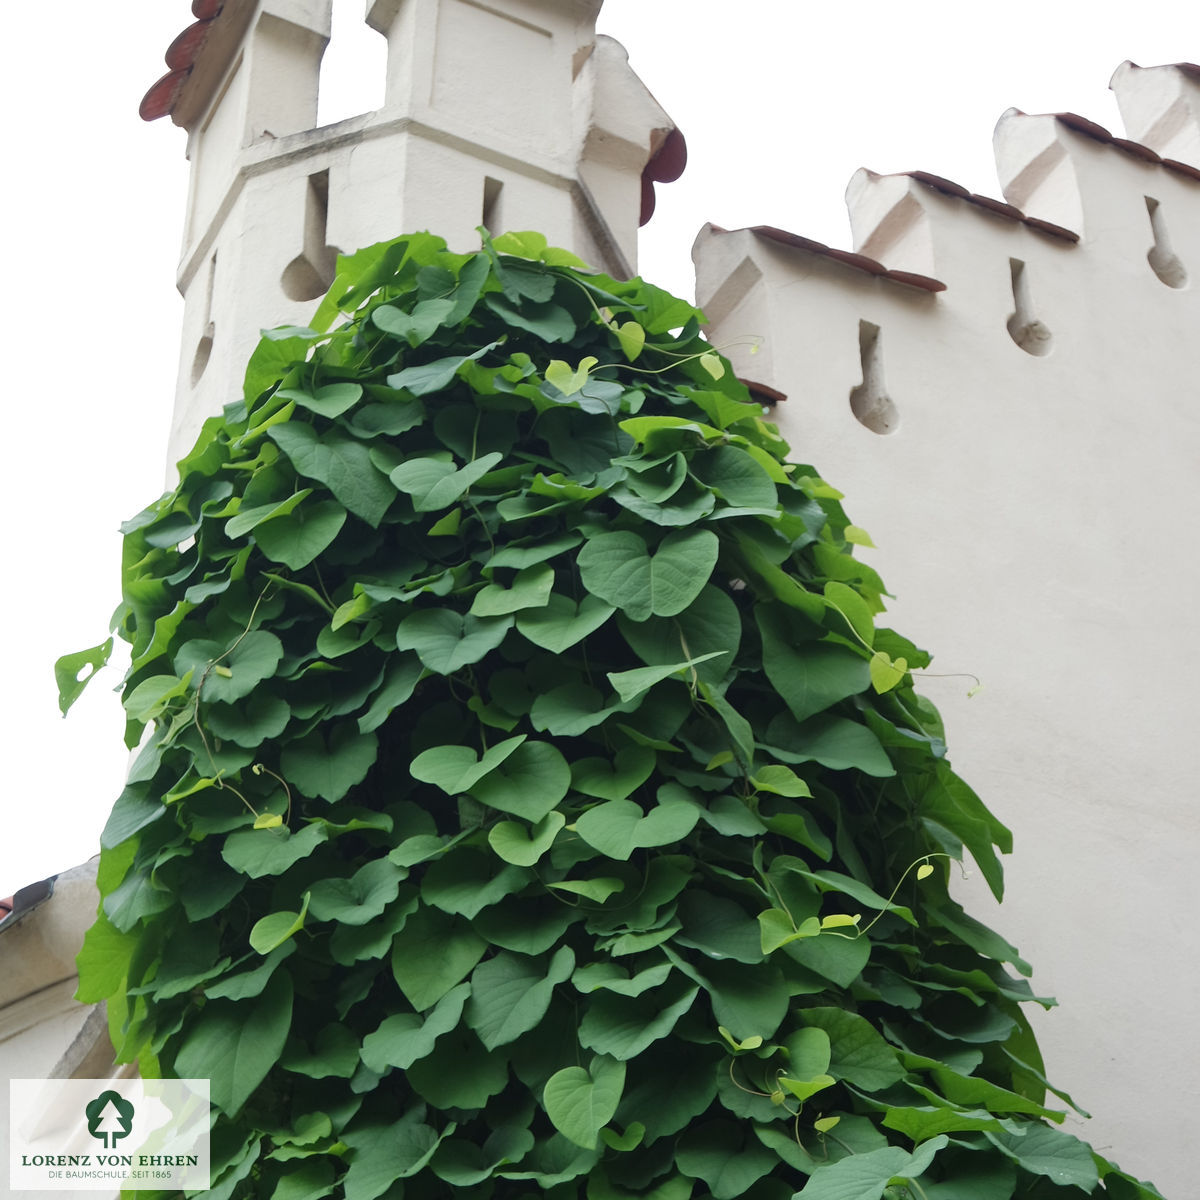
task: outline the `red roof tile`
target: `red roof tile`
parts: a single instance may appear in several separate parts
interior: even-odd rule
[[[906,172],[908,177],[921,184],[948,195],[959,198],[996,215],[1023,223],[1037,231],[1074,243],[1079,241],[1079,235],[1069,229],[1035,218],[1027,216],[1019,209],[1005,202],[970,192],[960,185],[942,177],[921,171]]]
[[[207,41],[214,21],[219,17],[224,7],[224,0],[193,0],[192,11],[197,20],[178,35],[167,49],[165,59],[170,71],[152,85],[143,98],[139,107],[139,115],[147,122],[172,114],[184,85]],[[652,217],[656,204],[655,183],[672,182],[680,177],[687,163],[687,147],[683,134],[673,127],[646,164],[641,176],[641,201],[639,225],[644,226]]]
[[[854,269],[897,283],[934,293],[946,290],[946,284],[936,279],[915,273],[888,269],[882,264],[864,255],[832,248],[820,242],[771,226],[752,226],[750,232],[765,239],[830,258]],[[729,232],[714,225],[714,231],[720,233]]]

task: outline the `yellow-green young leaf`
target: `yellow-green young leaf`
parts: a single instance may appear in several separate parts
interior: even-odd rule
[[[577,370],[573,370],[564,360],[552,360],[545,370],[545,379],[555,387],[564,395],[571,395],[581,390],[586,383],[591,369],[598,361],[594,356],[586,356],[581,361]]]
[[[779,1085],[787,1090],[795,1098],[803,1101],[827,1087],[833,1085],[836,1081],[830,1075],[820,1075],[811,1080],[803,1081],[783,1077],[778,1080]]]
[[[646,338],[646,333],[643,327],[635,321],[628,321],[614,330],[623,351],[630,362],[634,362],[643,350]]]
[[[769,764],[759,769],[757,773],[750,777],[750,782],[758,791],[769,792],[791,798],[810,797],[812,793],[806,782],[802,779],[789,767],[779,764]]]
[[[861,914],[857,914],[853,916],[846,914],[832,914],[821,919],[821,927],[823,930],[856,926],[861,919]]]
[[[301,912],[283,911],[273,913],[257,921],[251,930],[248,939],[252,948],[264,956],[290,938],[303,927],[308,909],[310,894],[305,892]]]
[[[918,880],[923,880],[933,873],[934,869],[932,865],[928,863],[924,863],[918,867],[916,875]]]
[[[448,513],[431,527],[429,531],[429,536],[451,536],[457,533],[461,524],[462,508],[455,508]]]
[[[836,1127],[840,1122],[840,1116],[834,1116],[817,1119],[813,1124],[814,1129],[821,1133],[826,1133]]]
[[[863,528],[853,525],[847,525],[844,530],[844,537],[847,542],[869,548],[875,548],[875,545],[868,532]]]
[[[896,686],[903,680],[908,668],[907,661],[902,657],[892,660],[884,651],[876,651],[869,663],[871,682],[876,692],[882,695]]]
[[[739,1042],[725,1026],[718,1026],[718,1031],[724,1039],[728,1042],[735,1052],[740,1051],[758,1049],[763,1043],[763,1037],[756,1035],[749,1037]]]
[[[283,821],[282,816],[274,813],[264,812],[257,816],[254,823],[253,828],[257,830],[262,830],[276,828],[282,825]]]
[[[637,1121],[630,1123],[623,1135],[619,1135],[612,1128],[606,1127],[600,1131],[600,1136],[611,1149],[626,1152],[635,1149],[641,1142],[645,1133],[645,1125]]]
[[[715,352],[710,352],[700,356],[699,362],[702,367],[714,380],[718,380],[722,378],[725,372],[724,366],[719,356]]]
[[[356,620],[372,608],[374,602],[364,593],[360,593],[338,607],[331,621],[332,630],[337,630],[349,622]]]
[[[733,760],[734,756],[732,751],[727,750],[718,753],[712,757],[706,765],[705,770],[710,771],[714,770]]]

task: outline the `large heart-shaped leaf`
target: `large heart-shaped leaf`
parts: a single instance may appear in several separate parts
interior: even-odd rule
[[[690,833],[699,818],[699,809],[693,805],[677,801],[658,805],[647,813],[633,801],[622,799],[605,802],[585,812],[576,823],[577,832],[587,843],[612,859],[627,860],[635,849],[667,845],[681,840]]]
[[[643,621],[653,615],[672,616],[685,610],[705,586],[717,561],[719,539],[710,529],[695,529],[673,532],[665,537],[652,555],[644,538],[630,530],[599,534],[589,539],[580,551],[577,561],[583,581],[588,590],[621,610],[634,621]]]
[[[420,610],[405,618],[397,628],[396,643],[398,648],[415,650],[423,665],[428,669],[442,675],[448,675],[478,661],[500,645],[513,622],[512,616],[483,618],[443,608]]]
[[[626,1071],[625,1063],[606,1055],[596,1055],[587,1068],[567,1067],[554,1073],[547,1082],[543,1091],[543,1104],[552,1123],[570,1141],[586,1149],[594,1149],[597,1145],[600,1130],[612,1119],[620,1102]]]

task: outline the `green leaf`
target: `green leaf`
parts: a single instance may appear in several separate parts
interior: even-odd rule
[[[907,661],[902,657],[893,660],[884,651],[876,651],[869,663],[872,685],[877,693],[883,694],[895,687],[902,681],[908,669]]]
[[[787,621],[776,606],[760,606],[756,607],[756,617],[763,641],[763,668],[773,686],[787,704],[796,722],[803,722],[841,700],[865,691],[870,685],[870,673],[868,663],[851,649],[835,644],[795,640],[795,623]]]
[[[276,971],[257,1001],[241,1004],[220,1000],[210,1002],[184,1033],[174,1063],[175,1071],[180,1078],[209,1078],[211,1102],[230,1116],[235,1116],[279,1059],[291,1024],[293,993],[291,978],[286,971]]]
[[[657,805],[647,813],[633,801],[623,799],[605,802],[587,811],[576,821],[576,829],[582,839],[610,858],[627,861],[636,849],[663,846],[682,840],[692,831],[699,817],[699,810],[692,805],[678,802]]]
[[[415,1175],[429,1162],[441,1141],[457,1128],[452,1121],[439,1133],[424,1123],[424,1105],[417,1105],[399,1120],[357,1125],[347,1130],[341,1138],[349,1147],[349,1168],[343,1180],[345,1200],[375,1200],[389,1190],[395,1182]]]
[[[715,1200],[735,1200],[749,1192],[755,1182],[779,1165],[778,1155],[751,1136],[747,1123],[739,1124],[723,1119],[705,1122],[686,1130],[679,1140],[675,1163],[685,1175],[703,1180]]]
[[[287,941],[304,926],[310,895],[306,892],[301,910],[297,912],[293,911],[279,911],[259,919],[251,929],[248,940],[252,948],[262,955],[267,955]]]
[[[543,1091],[543,1105],[553,1125],[570,1141],[586,1149],[596,1149],[600,1131],[612,1119],[619,1105],[626,1075],[625,1063],[603,1054],[593,1057],[588,1069],[573,1066],[557,1071],[547,1082]]]
[[[549,1007],[554,987],[569,978],[575,964],[575,953],[567,946],[562,946],[547,964],[536,958],[502,951],[479,965],[471,977],[471,995],[465,1011],[465,1021],[488,1050],[507,1044],[534,1028],[543,1020]]]
[[[599,534],[590,538],[579,552],[577,561],[584,585],[589,591],[618,608],[634,621],[644,620],[651,616],[673,616],[685,610],[703,589],[717,561],[718,539],[709,529],[677,531],[666,536],[651,556],[644,539],[637,534],[626,531]]]
[[[414,509],[418,512],[442,511],[457,503],[473,484],[483,478],[504,457],[499,453],[489,453],[457,470],[448,457],[427,457],[408,460],[392,470],[388,478],[396,488],[412,497]]]
[[[475,616],[484,617],[502,616],[525,610],[542,608],[548,604],[554,580],[554,569],[546,564],[539,564],[518,571],[510,588],[494,583],[487,585],[476,594],[469,611]]]
[[[748,782],[758,791],[776,794],[791,798],[809,797],[813,794],[807,783],[796,775],[790,768],[779,764],[768,764],[758,769]]]
[[[627,321],[613,329],[623,352],[629,362],[635,362],[643,350],[646,340],[646,330],[635,321]]]
[[[589,880],[563,880],[546,884],[556,890],[579,896],[594,903],[602,903],[613,895],[624,890],[625,885],[623,880],[612,877],[597,877]]]
[[[395,488],[373,465],[366,444],[334,429],[319,435],[309,424],[289,422],[270,428],[269,435],[287,456],[301,475],[324,483],[343,506],[373,527],[377,527],[395,497]]]
[[[888,777],[896,774],[896,768],[877,737],[870,729],[856,721],[825,714],[796,725],[791,719],[771,721],[763,740],[778,756],[792,762],[815,761],[834,770],[858,770],[875,777]]]
[[[929,1166],[937,1152],[947,1144],[948,1138],[943,1135],[925,1143],[912,1153],[894,1145],[851,1155],[815,1170],[806,1184],[795,1196],[798,1200],[879,1200],[892,1178],[906,1179],[918,1178]]]
[[[735,602],[721,587],[710,583],[703,588],[696,598],[681,614],[668,618],[652,617],[641,623],[620,618],[621,632],[642,661],[651,666],[668,665],[690,657],[697,665],[696,674],[704,682],[716,684],[726,675],[737,653],[742,633],[742,618]]]
[[[823,593],[831,608],[838,612],[855,636],[868,647],[873,645],[875,634],[874,620],[870,607],[859,593],[844,583],[837,581],[829,581],[824,586]]]
[[[543,607],[522,609],[516,617],[516,627],[521,634],[536,645],[560,655],[604,624],[615,610],[614,606],[588,594],[577,604],[567,597],[552,592]]]
[[[397,939],[393,947],[391,962],[392,971],[400,990],[417,1012],[422,1012],[435,1004],[470,973],[487,949],[487,942],[475,932],[467,921],[432,908],[421,908],[406,921],[403,939]]]
[[[906,1071],[894,1050],[865,1018],[838,1008],[809,1008],[801,1014],[806,1026],[823,1030],[829,1037],[831,1048],[830,1073],[866,1091],[879,1091],[902,1079]]]
[[[762,465],[744,449],[728,445],[719,445],[693,457],[692,471],[728,504],[734,507],[777,510],[779,502],[775,483]]]
[[[297,1042],[290,1043],[280,1063],[287,1070],[316,1079],[327,1078],[351,1078],[358,1066],[360,1049],[358,1037],[347,1027],[339,1023],[331,1023],[318,1033],[311,1050]]]
[[[427,1016],[423,1017],[417,1013],[401,1013],[388,1017],[370,1034],[363,1039],[361,1058],[370,1070],[382,1074],[393,1067],[405,1070],[432,1052],[437,1039],[457,1026],[471,989],[470,984],[464,982],[454,987],[442,996]]]
[[[711,659],[728,656],[729,650],[718,650],[685,661],[659,666],[638,668],[621,672],[608,672],[607,677],[623,702],[628,702],[641,695],[658,683],[673,676],[683,676],[687,673],[694,674],[696,666]]]
[[[698,993],[698,988],[693,987],[682,991],[667,992],[669,1000],[658,991],[631,998],[604,991],[593,998],[580,1024],[578,1036],[582,1046],[623,1061],[635,1058],[654,1042],[668,1035],[683,1014],[690,1009]]]
[[[409,764],[409,773],[416,779],[433,784],[450,796],[466,793],[480,780],[498,767],[525,742],[525,734],[501,742],[487,750],[481,757],[470,747],[457,745],[436,746],[422,752]]]
[[[581,360],[578,368],[573,370],[564,360],[552,360],[546,368],[544,374],[546,381],[554,386],[565,396],[570,396],[581,390],[587,381],[591,369],[599,362],[594,356],[587,356]]]
[[[421,610],[405,618],[397,628],[396,641],[398,649],[415,649],[424,667],[438,674],[448,675],[478,661],[500,645],[513,622],[513,617],[482,618],[443,608]]]
[[[1090,1148],[1072,1135],[1044,1124],[1027,1123],[1021,1134],[985,1132],[988,1140],[1021,1167],[1031,1173],[1044,1176],[1059,1186],[1079,1188],[1087,1193],[1091,1193],[1099,1181],[1094,1155]]]
[[[334,802],[341,799],[356,785],[361,783],[374,763],[378,753],[378,737],[373,733],[361,733],[353,724],[339,723],[328,727],[328,737],[318,728],[302,739],[289,743],[281,756],[281,773],[302,795]]]
[[[349,878],[325,878],[313,883],[310,908],[314,918],[323,921],[331,920],[350,925],[364,925],[382,914],[384,910],[399,895],[399,884],[407,874],[406,870],[393,864],[386,856],[370,861],[361,867]]]
[[[203,700],[232,702],[250,694],[262,681],[274,675],[283,656],[283,648],[279,638],[264,630],[254,630],[229,643],[200,639],[188,641],[177,650],[174,661],[176,672],[181,677],[190,672]]]
[[[281,389],[275,393],[277,398],[294,401],[301,406],[328,418],[336,418],[358,403],[362,395],[362,386],[355,383],[343,382],[325,386],[310,392],[300,389]]]
[[[378,328],[408,342],[414,348],[424,343],[455,314],[456,306],[454,301],[444,298],[434,298],[418,302],[409,313],[391,305],[381,305],[372,310],[371,319]]]
[[[556,811],[551,811],[530,829],[517,822],[509,821],[500,822],[489,830],[488,841],[497,855],[505,861],[523,867],[531,867],[545,854],[566,822],[565,816]]]
[[[462,848],[437,860],[426,871],[421,887],[423,900],[445,912],[473,918],[483,909],[524,888],[531,879],[528,871],[510,864],[497,868],[496,860],[485,852],[474,848]]]
[[[345,524],[347,511],[339,501],[330,499],[309,505],[303,505],[288,514],[271,518],[255,527],[255,541],[266,556],[273,561],[282,563],[293,570],[300,570],[322,554],[332,543]]]
[[[269,831],[246,830],[234,832],[227,837],[221,851],[222,857],[230,867],[253,878],[282,874],[312,851],[328,837],[328,826],[323,822],[313,822],[294,834],[286,828]]]
[[[571,768],[571,786],[589,796],[611,800],[623,800],[643,784],[654,771],[657,759],[654,751],[641,746],[633,746],[619,750],[611,762],[604,758],[588,758],[577,760]]]
[[[388,387],[404,390],[414,396],[421,396],[443,390],[453,381],[459,370],[472,356],[459,355],[444,357],[426,364],[406,368],[387,377]]]
[[[474,799],[487,806],[535,822],[544,819],[566,794],[571,781],[571,769],[560,751],[551,743],[527,740],[491,771],[471,784],[468,790]]]
[[[96,673],[107,664],[113,647],[113,641],[111,637],[104,642],[91,648],[62,656],[55,661],[54,671],[59,697],[59,707],[64,716],[82,693],[87,684]]]

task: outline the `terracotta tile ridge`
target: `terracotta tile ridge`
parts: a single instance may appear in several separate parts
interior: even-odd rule
[[[934,293],[946,290],[946,285],[941,281],[931,277],[915,273],[889,269],[881,263],[867,256],[849,251],[834,249],[821,242],[771,226],[759,225],[749,227],[749,232],[759,237],[832,259],[856,270],[903,285]],[[712,229],[719,233],[729,232],[713,224]]]
[[[785,393],[764,383],[742,376],[738,376],[738,380],[746,387],[756,401],[768,406],[772,406],[786,401],[788,397]]]
[[[1068,112],[1049,114],[1062,124],[1073,130],[1102,143],[1111,145],[1134,158],[1162,167],[1191,179],[1200,179],[1200,167],[1172,159],[1164,159],[1151,148],[1140,143],[1114,135],[1104,127],[1077,114]],[[1200,64],[1171,64],[1193,77],[1200,79]]]
[[[1073,243],[1078,243],[1080,239],[1078,234],[1066,228],[1027,215],[1018,208],[1006,202],[968,191],[965,187],[939,176],[923,171],[910,171],[903,174],[926,187],[960,199],[995,215],[1025,224],[1036,231]]]
[[[676,127],[672,127],[660,144],[652,153],[641,174],[641,205],[639,219],[639,227],[646,225],[653,215],[656,206],[655,183],[667,183],[675,181],[682,175],[687,163],[687,145],[683,133]]]
[[[168,115],[172,112],[180,92],[205,44],[213,23],[224,9],[221,0],[195,0],[192,7],[198,19],[175,37],[164,56],[169,71],[149,88],[139,105],[139,114],[143,120],[149,122]]]

